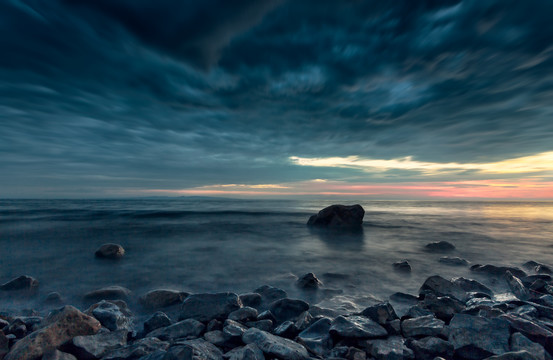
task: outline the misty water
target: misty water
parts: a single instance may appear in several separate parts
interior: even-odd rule
[[[384,299],[396,291],[415,293],[428,276],[438,274],[447,277],[463,276],[477,279],[499,291],[503,289],[502,281],[471,272],[468,266],[449,266],[437,261],[443,255],[463,257],[472,263],[520,266],[529,259],[553,265],[553,202],[452,202],[430,201],[358,201],[366,210],[362,235],[342,235],[311,230],[305,225],[309,216],[332,203],[353,204],[357,201],[319,200],[263,200],[165,199],[159,200],[0,200],[0,283],[21,275],[31,275],[40,281],[39,293],[33,298],[16,298],[0,295],[0,308],[41,308],[44,297],[53,290],[61,293],[67,303],[80,305],[83,293],[108,285],[124,285],[138,296],[151,289],[170,288],[194,292],[232,291],[237,293],[250,292],[260,285],[267,284],[285,289],[291,297],[303,298],[328,307],[344,306],[350,302],[362,306],[376,298]],[[313,271],[324,283],[324,288],[341,291],[321,291],[317,294],[303,292],[295,287],[295,277]],[[97,260],[93,254],[100,245],[108,242],[120,243],[126,250],[126,256],[120,261]],[[457,249],[446,254],[424,252],[425,243],[444,240],[454,243]],[[411,275],[395,271],[391,263],[406,258],[412,265]]]

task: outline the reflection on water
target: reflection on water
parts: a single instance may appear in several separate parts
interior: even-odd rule
[[[366,211],[363,229],[360,233],[347,234],[307,228],[306,223],[309,216],[326,206],[340,201],[311,200],[307,201],[169,200],[99,201],[0,201],[0,283],[25,273],[41,281],[36,303],[0,298],[0,307],[40,307],[40,301],[48,292],[59,291],[66,300],[77,304],[85,292],[104,286],[117,284],[127,287],[138,295],[155,288],[168,287],[194,292],[211,291],[248,292],[265,283],[285,289],[291,296],[346,303],[352,299],[372,299],[372,295],[383,298],[397,291],[415,293],[429,275],[478,277],[466,267],[451,267],[438,262],[442,255],[425,252],[423,246],[430,242],[445,240],[455,244],[456,249],[446,255],[463,257],[473,263],[519,266],[528,259],[553,264],[553,257],[543,249],[553,244],[553,202],[480,202],[380,201],[360,202]],[[321,277],[329,291],[315,295],[301,292],[294,284],[295,278],[311,271]],[[119,243],[126,248],[126,256],[119,262],[99,261],[93,257],[97,246],[107,242]],[[412,275],[394,271],[392,263],[406,258],[412,266]]]

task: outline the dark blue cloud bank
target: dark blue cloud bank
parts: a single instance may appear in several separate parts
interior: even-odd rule
[[[300,181],[318,178],[339,179],[362,175],[364,181],[405,180],[421,174],[399,171],[376,175],[354,169],[297,166],[289,157],[344,157],[353,155],[377,160],[409,156],[424,162],[491,162],[553,150],[553,27],[551,21],[553,2],[544,0],[512,1],[368,1],[302,0],[298,1],[212,0],[3,0],[0,9],[0,196],[80,196],[112,194],[128,189],[179,189],[214,184],[256,184]]]

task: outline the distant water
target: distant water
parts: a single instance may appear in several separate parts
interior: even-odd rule
[[[521,266],[527,259],[553,264],[553,202],[447,202],[425,201],[360,201],[366,212],[362,235],[340,236],[311,231],[306,225],[307,217],[338,200],[244,200],[169,199],[161,200],[0,200],[0,283],[23,274],[31,275],[41,281],[37,298],[20,302],[0,297],[0,309],[29,307],[40,308],[41,300],[51,291],[60,292],[69,303],[80,304],[80,299],[85,292],[109,285],[123,285],[139,295],[151,289],[167,287],[195,292],[229,291],[248,292],[266,283],[287,290],[291,296],[322,302],[326,306],[369,302],[369,296],[384,298],[397,291],[416,293],[425,278],[436,273],[446,277],[462,276],[480,279],[492,287],[501,288],[502,284],[471,273],[467,267],[453,267],[437,262],[443,254],[426,253],[422,248],[429,242],[446,240],[455,244],[456,250],[446,255],[466,258],[473,263]],[[332,297],[333,292],[321,293],[314,299],[294,287],[294,277],[312,271],[321,278],[326,288],[344,291],[342,295]],[[120,243],[128,252],[122,261],[104,261],[93,258],[95,249],[105,242]],[[414,269],[410,275],[394,272],[392,262],[408,259]]]

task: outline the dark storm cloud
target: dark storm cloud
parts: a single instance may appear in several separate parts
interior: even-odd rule
[[[310,169],[290,165],[288,157],[360,156],[385,159],[410,156],[422,161],[486,162],[552,150],[553,127],[551,97],[553,93],[553,27],[549,26],[553,3],[546,1],[397,1],[392,3],[369,1],[301,1],[53,0],[7,0],[0,3],[0,127],[1,181],[7,196],[42,186],[54,192],[69,188],[105,189],[140,188],[178,188],[218,183],[260,183],[367,175],[352,171],[350,175],[336,169]]]

